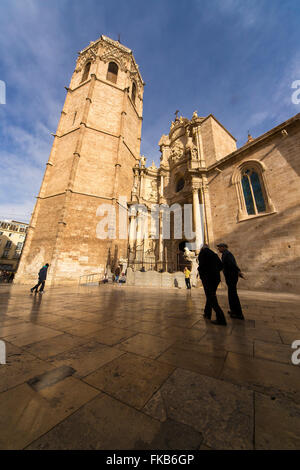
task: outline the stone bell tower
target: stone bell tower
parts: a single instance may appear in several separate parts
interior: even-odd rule
[[[100,218],[96,215],[98,207],[102,204],[110,204],[118,208],[118,196],[125,196],[129,201],[133,180],[133,169],[139,161],[141,135],[144,83],[131,50],[104,35],[80,52],[67,94],[40,190],[32,217],[16,280],[17,283],[29,283],[36,279],[37,272],[43,263],[48,262],[50,266],[48,280],[53,284],[78,282],[79,276],[89,273],[104,272],[109,258],[127,258],[127,239],[99,239],[96,235],[96,228]]]

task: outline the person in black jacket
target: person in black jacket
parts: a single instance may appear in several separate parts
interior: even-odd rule
[[[237,264],[235,259],[232,253],[228,249],[228,245],[224,243],[221,243],[217,245],[219,251],[222,255],[223,270],[227,286],[228,286],[228,300],[230,308],[229,315],[233,318],[244,320],[244,318],[241,306],[237,292],[237,288],[238,278],[240,277],[244,278],[244,276]]]
[[[199,266],[198,267],[199,274],[202,282],[206,297],[206,303],[204,311],[204,318],[211,319],[212,309],[216,312],[216,321],[211,321],[211,323],[219,325],[227,325],[226,320],[223,312],[218,303],[216,292],[221,279],[219,274],[223,267],[221,260],[216,253],[209,249],[208,245],[203,245],[198,257]]]
[[[31,287],[31,292],[32,294],[35,289],[35,292],[38,292],[38,287],[41,285],[39,292],[39,293],[43,293],[46,279],[47,277],[47,272],[49,265],[47,262],[40,270],[39,272],[38,279],[38,284],[36,284],[32,289]]]

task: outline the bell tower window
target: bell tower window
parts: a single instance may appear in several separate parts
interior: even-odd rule
[[[108,66],[107,76],[106,78],[107,80],[112,82],[113,83],[117,83],[118,69],[118,65],[114,62],[110,62]]]
[[[85,66],[81,82],[83,82],[87,80],[89,75],[91,64],[91,62],[88,62]]]
[[[135,104],[136,94],[136,85],[134,81],[132,84],[132,89],[131,98],[133,103]]]
[[[184,187],[185,186],[185,182],[184,178],[181,177],[181,179],[180,177],[176,184],[176,190],[175,188],[176,193],[181,191]]]

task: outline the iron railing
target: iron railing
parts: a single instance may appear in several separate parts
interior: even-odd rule
[[[79,281],[79,285],[98,285],[103,279],[103,274],[97,273],[90,273],[92,274],[88,274],[80,276]]]

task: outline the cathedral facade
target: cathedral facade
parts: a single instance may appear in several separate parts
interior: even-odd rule
[[[176,114],[168,135],[162,135],[159,144],[161,155],[159,167],[146,165],[146,157],[140,155],[144,82],[131,50],[116,41],[103,36],[80,52],[70,84],[40,191],[30,224],[26,241],[16,279],[17,283],[32,283],[43,262],[50,263],[48,279],[53,284],[77,283],[81,275],[93,273],[104,275],[118,264],[137,270],[168,272],[181,271],[186,263],[183,250],[188,246],[197,254],[203,243],[208,243],[213,250],[220,241],[228,244],[246,277],[243,286],[247,289],[278,290],[292,292],[297,290],[300,264],[300,177],[300,113],[255,139],[249,135],[246,144],[237,150],[235,138],[212,114],[200,117],[196,110],[190,120]],[[103,213],[98,207],[112,208],[115,224],[119,226],[125,214],[128,229],[125,236],[112,228],[114,236],[99,236],[97,229]],[[141,205],[149,215],[154,207],[158,207],[157,231],[154,237],[151,223],[145,237],[133,236],[138,216],[137,210]],[[185,206],[191,209],[192,239],[183,231],[175,233],[174,222],[176,210],[182,208],[183,220]],[[159,208],[167,208],[170,220],[170,235],[164,236],[164,211]]]

